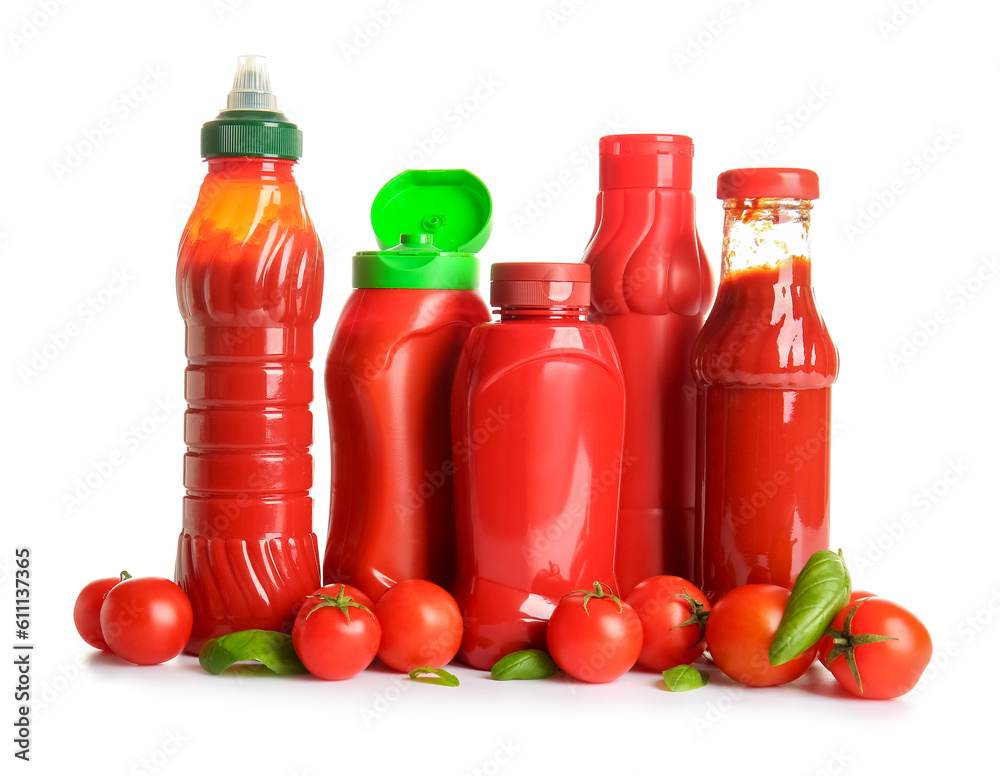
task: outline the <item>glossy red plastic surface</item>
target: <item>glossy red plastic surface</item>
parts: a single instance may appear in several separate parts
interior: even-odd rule
[[[607,328],[579,319],[586,309],[561,314],[537,309],[504,312],[500,321],[475,327],[463,351],[454,383],[452,417],[455,458],[456,515],[459,565],[455,593],[465,619],[465,634],[458,658],[477,668],[487,669],[508,652],[526,648],[545,648],[545,625],[560,597],[575,589],[590,589],[596,579],[617,588],[614,576],[615,529],[624,422],[624,388],[617,356]]]
[[[597,222],[583,259],[593,268],[593,311],[589,319],[606,324],[612,335],[621,361],[627,396],[624,463],[622,472],[616,569],[623,596],[645,578],[666,573],[688,578],[693,574],[695,481],[695,388],[690,368],[692,348],[712,300],[714,281],[696,229],[694,197],[690,190],[693,147],[690,138],[677,135],[626,135],[601,138],[601,188],[597,200]]]
[[[811,282],[811,262],[805,255],[790,255],[775,264],[749,262],[738,269],[724,270],[715,304],[696,345],[693,363],[698,385],[698,454],[697,565],[693,581],[713,603],[733,587],[749,583],[769,583],[789,588],[810,554],[829,547],[831,388],[838,371],[838,354],[815,304]],[[761,212],[749,208],[741,213],[744,223],[750,223]]]
[[[293,606],[319,586],[318,547],[312,528],[311,460],[313,373],[310,365],[313,349],[313,324],[320,311],[323,275],[322,250],[293,177],[291,161],[250,158],[209,159],[209,170],[180,244],[176,277],[178,305],[186,324],[186,393],[184,478],[183,527],[178,546],[176,580],[191,599],[195,624],[186,651],[196,654],[206,639],[248,628],[291,631]]]
[[[326,388],[332,439],[332,492],[329,536],[323,564],[324,583],[345,582],[359,588],[376,600],[394,583],[406,579],[426,579],[450,589],[455,571],[453,474],[456,460],[451,445],[450,394],[460,351],[474,325],[490,320],[489,310],[477,290],[369,288],[355,290],[347,301],[334,334],[326,365]]]

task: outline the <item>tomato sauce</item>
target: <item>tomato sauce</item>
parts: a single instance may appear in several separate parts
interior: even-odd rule
[[[196,654],[205,640],[241,629],[290,630],[292,607],[319,586],[318,547],[312,528],[312,458],[308,450],[312,441],[313,325],[320,312],[323,275],[322,250],[292,173],[293,159],[230,157],[208,159],[209,170],[180,244],[176,278],[178,304],[186,324],[185,435],[183,527],[178,546],[176,578],[191,600],[195,623],[187,651]]]
[[[829,547],[831,392],[839,367],[838,354],[814,301],[808,245],[809,201],[797,200],[728,200],[723,271],[715,304],[695,347],[693,365],[699,387],[695,582],[713,602],[734,586],[750,583],[770,583],[788,587],[812,553]]]
[[[501,310],[500,320],[474,328],[461,354],[452,395],[452,424],[455,455],[456,521],[459,565],[455,596],[463,612],[465,634],[458,658],[477,668],[487,669],[507,653],[526,648],[545,648],[546,622],[562,596],[575,589],[590,589],[597,579],[617,589],[614,573],[617,507],[623,458],[624,387],[616,351],[606,326],[581,320],[589,304],[589,266],[582,264],[524,264],[494,264],[491,302]]]

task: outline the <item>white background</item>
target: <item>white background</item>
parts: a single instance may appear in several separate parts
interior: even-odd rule
[[[997,567],[996,266],[998,5],[986,2],[570,2],[447,2],[436,0],[270,4],[260,0],[187,0],[164,3],[7,0],[0,25],[5,180],[0,235],[5,272],[3,531],[1,600],[14,609],[13,549],[31,547],[35,701],[31,766],[38,773],[64,773],[86,759],[106,774],[240,772],[298,774],[377,772],[514,774],[627,772],[868,773],[958,770],[995,738],[1000,571]],[[325,543],[330,459],[320,366],[350,283],[350,254],[375,247],[368,207],[381,184],[404,167],[466,167],[484,179],[494,198],[494,235],[481,254],[485,270],[493,260],[579,260],[593,225],[597,137],[615,131],[683,133],[694,136],[699,231],[717,272],[722,219],[714,182],[720,170],[751,164],[811,167],[820,174],[822,195],[813,212],[814,283],[843,364],[835,395],[833,539],[846,553],[857,584],[905,604],[929,624],[937,660],[920,689],[893,703],[846,699],[818,665],[793,686],[750,692],[715,674],[709,688],[679,696],[665,693],[653,675],[634,673],[613,684],[497,683],[459,667],[460,689],[418,685],[376,670],[348,682],[206,675],[187,657],[153,668],[129,668],[84,646],[72,627],[72,601],[85,582],[127,569],[133,574],[172,576],[181,505],[183,327],[174,296],[175,248],[205,170],[199,155],[199,127],[222,107],[240,53],[267,54],[280,107],[305,131],[305,154],[296,173],[326,251],[325,305],[316,329],[315,531]],[[114,454],[120,464],[75,506],[65,498]],[[4,690],[0,718],[9,735],[18,705]],[[15,645],[13,618],[6,616],[0,642]],[[0,753],[9,762],[15,748],[6,734]]]

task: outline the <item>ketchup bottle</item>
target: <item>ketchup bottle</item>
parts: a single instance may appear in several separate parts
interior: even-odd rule
[[[195,621],[187,652],[197,653],[205,640],[241,629],[290,630],[292,607],[319,586],[318,546],[312,526],[311,400],[313,393],[313,325],[320,311],[323,274],[322,251],[291,169],[301,154],[301,131],[277,110],[263,57],[239,57],[237,74],[224,111],[202,128],[201,151],[210,166],[180,243],[176,276],[178,303],[186,324],[185,439],[183,527],[178,546],[176,578],[191,600]]]
[[[508,263],[492,267],[491,304],[499,309],[500,321],[475,327],[463,350],[452,393],[452,429],[455,453],[456,522],[459,562],[455,593],[466,627],[458,658],[477,668],[488,669],[502,656],[524,648],[545,648],[546,623],[559,599],[574,589],[589,589],[596,579],[617,588],[614,575],[615,534],[624,427],[625,394],[619,362],[609,331],[602,325],[582,320],[590,303],[590,267],[584,264]]]
[[[479,292],[479,264],[474,252],[484,247],[492,227],[490,194],[482,181],[465,170],[412,170],[396,176],[381,189],[372,206],[372,222],[381,251],[357,252],[352,263],[355,290],[347,300],[333,335],[326,366],[326,387],[332,442],[332,486],[329,536],[323,566],[325,583],[347,582],[376,599],[397,581],[425,578],[449,589],[455,576],[453,460],[450,421],[450,392],[460,351],[472,327],[489,319],[489,311]]]
[[[781,168],[733,169],[718,176],[718,195],[725,207],[722,271],[717,299],[694,348],[693,365],[698,385],[698,444],[697,565],[694,580],[710,600],[717,600],[733,587],[749,583],[770,583],[789,588],[810,555],[829,546],[831,387],[838,373],[838,354],[815,303],[812,286],[809,229],[812,201],[819,196],[818,176],[810,170]]]
[[[623,596],[649,576],[667,573],[690,579],[693,569],[694,534],[695,388],[690,369],[691,351],[714,294],[711,272],[696,229],[694,196],[691,191],[693,144],[689,136],[640,134],[607,136],[600,139],[600,183],[595,230],[583,258],[593,269],[593,309],[588,319],[606,324],[612,335],[621,361],[627,397],[624,457],[618,524],[616,571]]]

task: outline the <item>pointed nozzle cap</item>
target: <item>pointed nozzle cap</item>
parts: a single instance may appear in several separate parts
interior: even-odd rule
[[[227,110],[258,110],[277,111],[277,102],[275,94],[271,90],[266,57],[257,55],[244,55],[238,57],[237,69],[232,88],[227,98]]]

